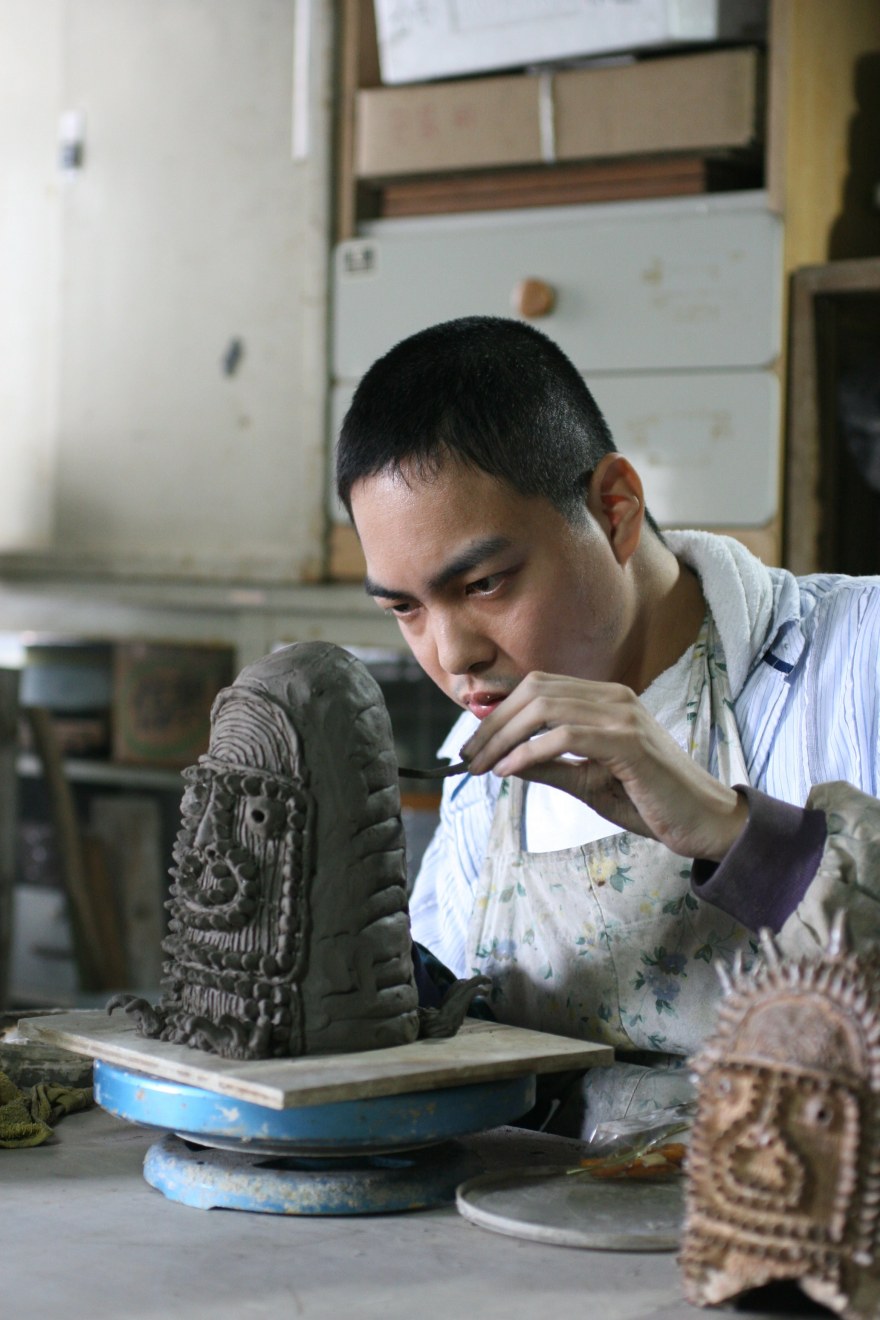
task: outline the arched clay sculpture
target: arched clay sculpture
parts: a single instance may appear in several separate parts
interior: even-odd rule
[[[137,1019],[141,1033],[243,1059],[372,1049],[412,1042],[420,1033],[420,1013],[413,969],[406,892],[405,846],[392,733],[381,690],[363,664],[343,649],[325,643],[304,643],[282,649],[246,668],[214,701],[209,751],[187,772],[173,867],[163,995],[157,1007],[127,994],[115,997],[107,1008],[123,1007]],[[431,1018],[436,1034],[452,1034],[462,1019],[473,991],[462,995],[459,982],[455,1025]]]
[[[781,961],[769,936],[762,936],[766,963],[746,975],[737,967],[728,981],[716,1032],[697,1059],[698,1105],[688,1160],[688,1197],[682,1259],[686,1299],[698,1305],[714,1305],[769,1283],[795,1280],[806,1295],[851,1320],[880,1315],[880,1261],[878,1257],[878,1213],[880,1209],[880,965],[874,956],[847,954],[839,924],[826,955],[817,960]]]

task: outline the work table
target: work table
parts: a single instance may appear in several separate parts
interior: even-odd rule
[[[337,1218],[289,1217],[234,1211],[204,1211],[169,1201],[142,1177],[143,1156],[157,1134],[95,1109],[63,1119],[51,1144],[27,1149],[0,1150],[3,1216],[1,1277],[4,1313],[56,1315],[71,1320],[251,1320],[304,1317],[308,1320],[411,1320],[419,1315],[480,1320],[581,1320],[592,1315],[608,1320],[693,1320],[702,1313],[684,1302],[674,1253],[609,1253],[545,1245],[491,1233],[464,1220],[453,1207],[391,1215]],[[469,1139],[489,1168],[544,1163],[570,1164],[573,1144],[554,1137],[503,1128]]]

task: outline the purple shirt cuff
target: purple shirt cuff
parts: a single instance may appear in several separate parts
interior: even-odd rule
[[[701,899],[724,911],[753,932],[765,927],[777,933],[801,901],[817,870],[827,835],[826,817],[822,811],[792,806],[750,787],[736,785],[736,790],[746,798],[749,808],[748,821],[740,837],[720,863],[698,859],[693,863],[692,890]]]

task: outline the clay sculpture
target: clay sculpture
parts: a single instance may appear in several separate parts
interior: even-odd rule
[[[880,1315],[880,1259],[878,1255],[878,1213],[880,1209],[880,962],[875,955],[848,953],[842,922],[836,923],[826,955],[814,960],[782,960],[770,936],[763,935],[764,964],[745,975],[738,964],[726,980],[717,1029],[694,1062],[699,1093],[687,1169],[687,1207],[681,1260],[687,1300],[698,1305],[714,1305],[766,1284],[793,1280],[807,1296],[850,1320]]]
[[[363,664],[343,649],[320,642],[288,646],[246,668],[213,702],[209,751],[187,770],[174,858],[163,992],[158,1006],[131,995],[115,995],[107,1009],[122,1007],[136,1019],[140,1033],[242,1059],[363,1050],[409,1043],[420,1034],[453,1034],[481,982],[456,983],[440,1009],[420,1010],[413,968],[406,891],[405,845],[391,726],[381,691]]]

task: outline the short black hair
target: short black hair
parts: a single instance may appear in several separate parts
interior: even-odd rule
[[[581,374],[555,342],[530,325],[517,320],[486,316],[472,316],[435,325],[400,342],[372,365],[359,384],[342,425],[337,447],[336,470],[338,496],[351,515],[351,489],[357,481],[384,472],[399,473],[404,463],[412,464],[417,474],[430,476],[449,456],[484,471],[525,496],[543,496],[573,522],[583,511],[583,490],[601,458],[616,449],[609,428]]]

